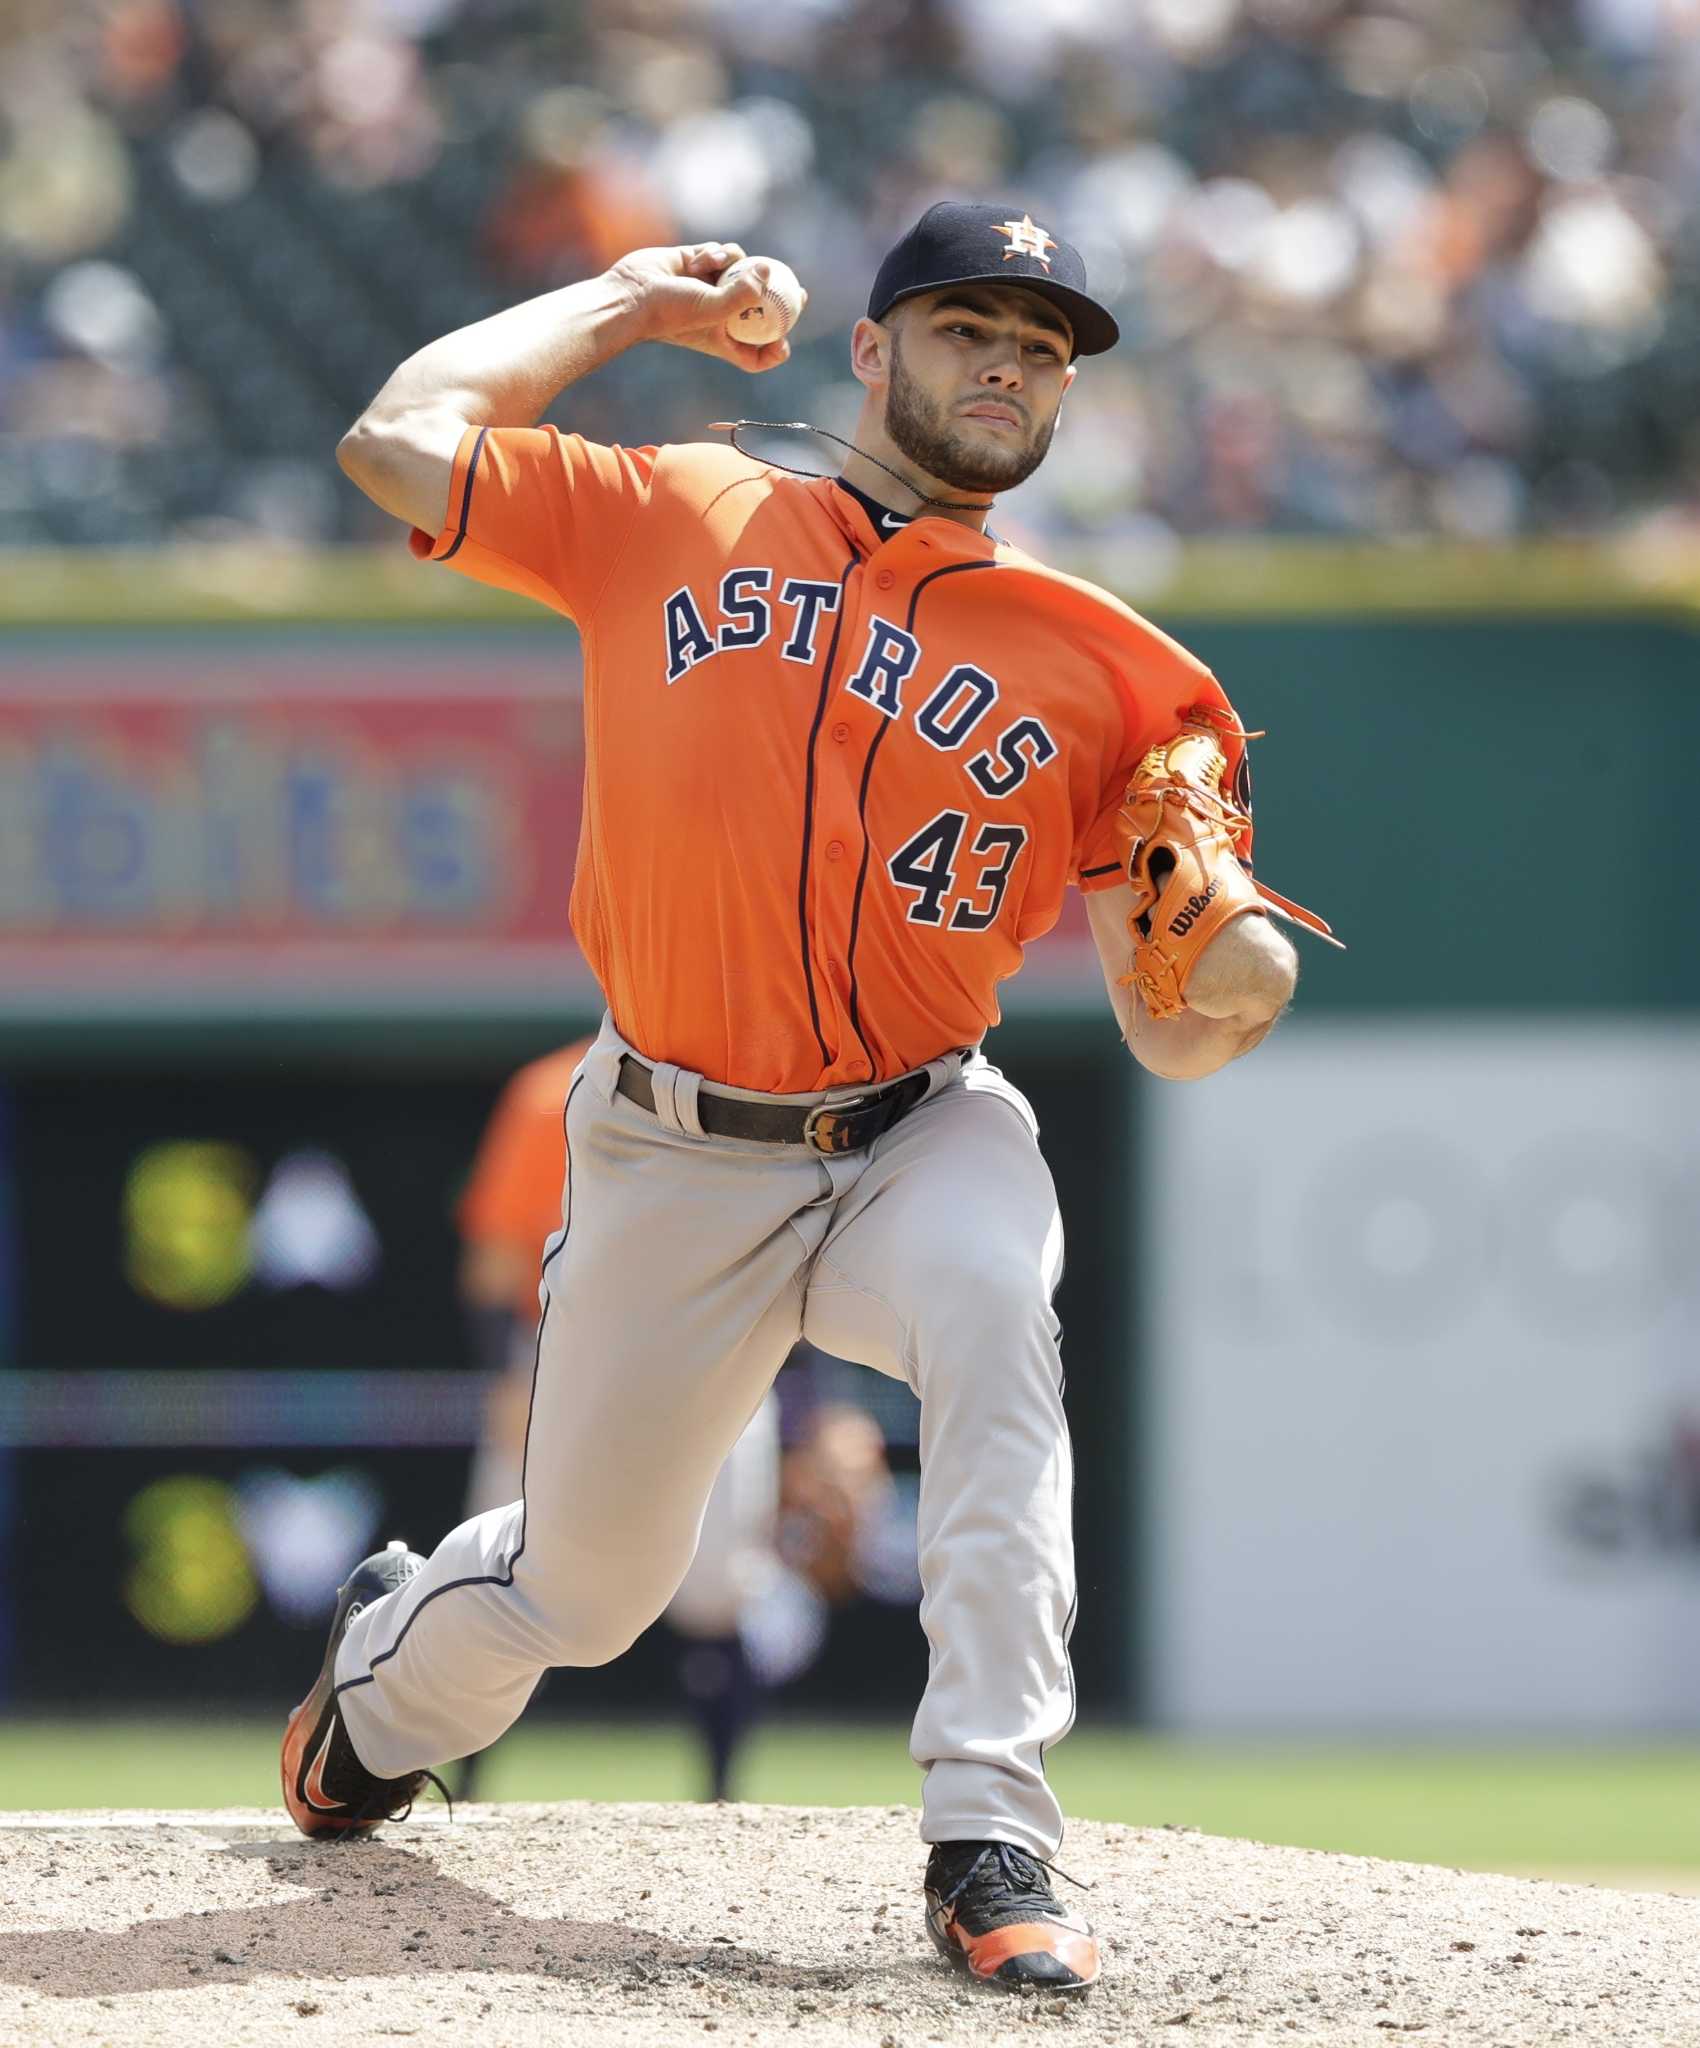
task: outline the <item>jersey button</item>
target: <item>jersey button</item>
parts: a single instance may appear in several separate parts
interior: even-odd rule
[[[893,586],[895,579],[894,573],[887,569],[882,569],[876,573],[875,581],[877,586],[882,589],[889,589]]]
[[[831,840],[825,848],[826,858],[830,861],[836,862],[843,858],[845,849],[843,843],[837,840]]]
[[[842,744],[848,741],[851,729],[848,723],[840,721],[831,728],[831,737],[836,742]]]

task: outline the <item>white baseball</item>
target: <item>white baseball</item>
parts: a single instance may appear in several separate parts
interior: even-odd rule
[[[757,345],[784,337],[799,317],[804,303],[804,291],[795,273],[781,260],[764,257],[744,257],[729,267],[717,281],[723,285],[747,274],[754,276],[764,286],[761,300],[727,317],[726,334],[736,341]]]

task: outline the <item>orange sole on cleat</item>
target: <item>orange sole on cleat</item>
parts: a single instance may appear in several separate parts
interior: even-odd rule
[[[1096,1940],[1090,1933],[1045,1921],[1007,1925],[977,1937],[966,1934],[952,1914],[927,1911],[927,1928],[936,1946],[949,1961],[976,1981],[1001,1989],[1031,1988],[1037,1991],[1070,1995],[1088,1990],[1099,1979],[1101,1964]],[[1002,1974],[1013,1964],[1017,1966],[1032,1957],[1035,1967],[1030,1973],[1017,1967],[1012,1974]],[[1049,1974],[1060,1966],[1060,1974]]]

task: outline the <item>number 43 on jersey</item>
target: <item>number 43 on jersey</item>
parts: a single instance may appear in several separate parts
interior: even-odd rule
[[[949,808],[942,810],[887,861],[888,872],[899,890],[917,892],[907,912],[908,921],[936,927],[946,922],[946,899],[956,891],[959,857],[970,820],[965,812]],[[1002,908],[1011,873],[1028,836],[1025,826],[983,824],[972,838],[965,875],[966,887],[949,910],[948,929],[959,931],[985,931],[995,923]]]

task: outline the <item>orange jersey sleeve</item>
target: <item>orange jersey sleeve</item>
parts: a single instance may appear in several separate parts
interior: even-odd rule
[[[483,1132],[469,1181],[457,1209],[457,1221],[462,1237],[470,1242],[507,1244],[530,1260],[540,1256],[545,1239],[559,1226],[566,1155],[563,1112],[567,1091],[590,1042],[584,1040],[521,1068],[505,1086]]]
[[[414,557],[448,566],[471,578],[541,602],[586,626],[649,498],[656,449],[608,447],[545,427],[532,429],[473,428],[463,437],[453,468],[444,525],[434,537],[415,529],[410,540]]]

